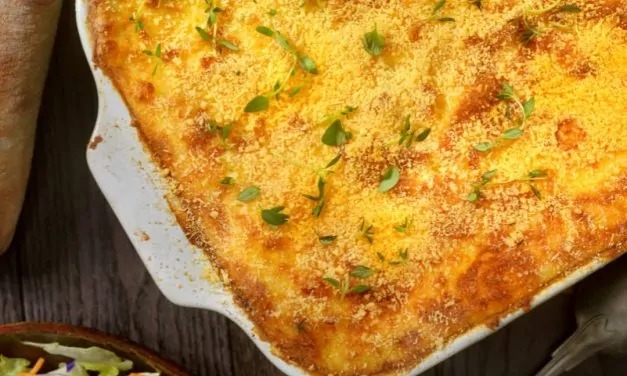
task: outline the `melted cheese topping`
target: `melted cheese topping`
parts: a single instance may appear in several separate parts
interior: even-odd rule
[[[129,105],[145,143],[171,183],[170,203],[191,240],[204,248],[239,302],[277,354],[314,374],[357,375],[402,372],[475,326],[495,323],[506,314],[527,305],[536,293],[597,257],[614,257],[625,249],[627,229],[627,6],[619,0],[574,0],[581,13],[555,12],[526,16],[527,24],[540,32],[526,45],[521,41],[525,28],[521,20],[526,11],[551,5],[546,1],[482,1],[481,9],[465,1],[449,1],[434,16],[453,18],[453,23],[432,18],[435,1],[401,0],[308,1],[302,8],[299,0],[220,1],[215,36],[239,46],[239,51],[212,47],[213,28],[207,28],[207,4],[201,0],[91,0],[90,21],[96,48],[95,62],[110,76]],[[486,141],[496,142],[507,129],[515,127],[522,115],[514,102],[496,98],[504,83],[510,84],[521,101],[534,97],[535,107],[518,140],[502,141],[491,152],[478,152],[473,146]],[[315,60],[319,74],[309,74],[300,69],[288,76],[293,58],[272,39],[255,31],[260,24],[281,32],[297,50]],[[359,109],[340,119],[353,138],[338,148],[320,142],[329,122],[324,119],[349,105]],[[289,76],[284,92],[264,112],[244,113],[246,104]],[[326,176],[324,208],[319,218],[311,214],[316,203],[302,194],[317,195],[317,172],[339,153],[342,157]],[[375,27],[385,39],[383,54],[374,58],[364,50],[361,38]],[[398,144],[407,115],[416,134],[429,127],[429,137],[408,147]],[[276,228],[265,223],[259,211],[282,205],[290,221]],[[392,164],[400,169],[400,182],[385,194],[377,190],[382,174]],[[368,286],[367,292],[344,294],[322,278]],[[484,172],[497,170],[489,185],[482,187],[477,201],[467,199]],[[237,201],[238,193],[248,186],[260,187],[260,196],[251,202]],[[524,178],[533,170],[545,171],[548,176],[532,183],[541,200]],[[362,279],[350,274],[358,265],[370,268],[373,275]],[[225,142],[211,124],[233,126]],[[317,234],[338,236],[331,244],[321,244]],[[359,230],[362,222],[372,230],[371,243]],[[220,185],[226,175],[234,178],[235,185]],[[210,40],[206,41],[195,28],[204,27]],[[404,233],[395,229],[407,220],[410,224]],[[293,98],[286,94],[296,87],[303,87]]]

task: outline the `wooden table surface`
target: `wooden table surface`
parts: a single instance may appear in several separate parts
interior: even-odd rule
[[[238,327],[223,317],[212,312],[178,307],[167,301],[158,291],[88,171],[85,159],[85,149],[96,117],[97,101],[95,87],[79,42],[73,12],[73,0],[65,2],[39,120],[33,167],[25,204],[14,242],[8,252],[0,260],[0,323],[20,321],[50,321],[82,325],[127,337],[161,353],[184,366],[195,375],[280,375]],[[426,372],[427,376],[475,376],[532,375],[548,358],[551,352],[574,328],[572,295],[562,294],[502,330]],[[567,375],[607,376],[627,374],[627,360],[597,357],[587,361]]]

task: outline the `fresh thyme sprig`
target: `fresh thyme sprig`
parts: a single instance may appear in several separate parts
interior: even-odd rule
[[[318,189],[318,196],[314,196],[306,194],[303,194],[303,198],[304,197],[317,203],[313,208],[312,213],[315,217],[319,217],[323,209],[325,204],[324,195],[324,190],[326,183],[325,179],[319,176],[317,185]]]
[[[144,26],[144,24],[142,18],[142,14],[144,6],[145,6],[146,0],[143,0],[135,11],[134,11],[129,19],[130,22],[134,24],[134,32],[137,33],[141,30],[141,31],[145,31]],[[159,0],[157,4],[157,8],[159,8],[161,4],[160,5],[161,1]]]
[[[337,235],[321,235],[318,231],[314,230],[315,232],[319,242],[324,245],[328,245],[332,243],[337,239]]]
[[[564,4],[562,0],[558,0],[544,8],[536,9],[525,9],[524,11],[525,15],[532,16],[538,16],[546,14],[551,12],[558,13],[579,13],[583,10],[576,5],[572,4]]]
[[[288,158],[276,153],[271,153],[276,157],[280,158],[285,161],[298,167],[305,168],[316,173],[318,176],[317,186],[318,190],[318,196],[315,196],[307,194],[303,194],[303,197],[313,201],[317,202],[312,211],[312,214],[316,217],[320,216],[325,205],[325,198],[324,196],[327,176],[334,173],[330,168],[337,164],[341,158],[341,154],[339,154],[323,167],[322,168],[318,168],[292,160],[293,159]]]
[[[154,65],[153,71],[152,72],[152,76],[155,76],[159,65],[162,60],[161,45],[159,42],[156,47],[154,51],[148,50],[144,50],[143,52],[144,54],[152,57],[157,59],[157,60]]]
[[[480,198],[481,194],[481,190],[489,183],[496,174],[498,170],[494,169],[482,174],[480,181],[473,184],[473,188],[472,192],[467,195],[467,200],[472,202],[476,201]]]
[[[380,185],[379,183],[378,191],[382,193],[388,192],[396,186],[400,179],[400,172],[401,172],[399,168],[395,166],[389,166],[384,173],[381,178]]]
[[[220,138],[223,142],[226,142],[233,126],[233,123],[229,123],[223,126],[219,125],[216,121],[212,120],[207,124],[206,129],[211,133],[215,133],[219,134]]]
[[[531,171],[524,176],[520,178],[510,180],[501,182],[494,182],[492,181],[498,170],[491,170],[482,174],[480,181],[473,185],[473,191],[467,195],[467,200],[472,202],[477,201],[481,196],[483,188],[506,185],[514,183],[524,183],[529,184],[531,190],[538,199],[542,199],[541,192],[531,183],[538,181],[544,180],[549,176],[547,172],[543,170],[536,169]]]
[[[322,143],[326,145],[333,146],[340,146],[352,138],[352,133],[346,130],[343,126],[341,120],[337,120],[333,121],[325,131],[321,139]]]
[[[255,199],[259,196],[260,192],[260,188],[256,186],[249,186],[240,192],[237,199],[242,202],[247,202],[251,201]]]
[[[536,9],[527,9],[523,10],[521,40],[524,45],[528,46],[534,40],[542,34],[542,31],[538,28],[537,23],[531,20],[531,17],[537,17],[552,13],[552,14],[565,13],[579,13],[583,10],[574,4],[565,4],[560,0],[555,2],[544,8]],[[565,28],[566,25],[552,21],[549,26],[560,28]]]
[[[410,115],[407,115],[405,118],[403,127],[400,133],[400,138],[398,142],[399,145],[403,145],[407,148],[411,147],[414,141],[418,142],[422,142],[428,137],[431,132],[431,128],[424,128],[419,132],[411,129]]]
[[[503,86],[497,97],[501,100],[506,101],[513,101],[520,109],[522,116],[519,122],[520,127],[524,126],[529,118],[533,112],[535,108],[535,99],[536,98],[532,97],[525,101],[522,101],[516,94],[512,86],[507,83],[503,83]]]
[[[383,36],[377,31],[376,25],[374,25],[373,30],[364,34],[362,41],[363,46],[364,50],[372,56],[378,56],[382,53],[385,46],[385,40]]]
[[[355,267],[350,273],[351,276],[359,278],[364,279],[371,277],[374,273],[373,269],[369,268],[370,267],[360,265],[360,266]]]
[[[406,217],[404,220],[403,224],[399,225],[400,226],[395,226],[395,230],[398,232],[402,233],[406,233],[409,229],[413,223],[413,217]]]
[[[408,248],[400,248],[398,253],[399,255],[399,259],[394,261],[390,261],[389,264],[392,265],[406,265],[408,260]]]
[[[445,16],[440,16],[439,13],[441,9],[445,6],[446,2],[446,0],[440,0],[434,7],[432,11],[432,13],[429,19],[433,21],[442,22],[455,22],[455,19],[451,17]]]
[[[358,108],[360,107],[347,105],[343,109],[339,111],[325,116],[320,122],[321,123],[329,122],[330,123],[336,120],[338,120],[344,117],[344,118],[348,118],[351,114],[358,110]]]
[[[339,290],[342,299],[344,299],[345,295],[352,293],[357,294],[361,294],[367,292],[372,288],[370,286],[363,284],[356,284],[351,287],[350,282],[350,276],[352,276],[361,279],[366,279],[372,276],[374,272],[371,268],[364,266],[357,266],[341,281],[334,278],[328,277],[324,277],[323,280],[331,286]]]
[[[359,108],[352,106],[345,106],[342,110],[337,113],[331,115],[327,115],[322,121],[322,123],[330,122],[330,124],[325,131],[321,139],[322,143],[329,146],[340,146],[352,138],[352,133],[344,128],[341,119],[342,117],[346,118]]]
[[[203,40],[210,41],[212,46],[219,52],[220,51],[219,46],[223,46],[234,51],[238,51],[239,47],[233,43],[218,37],[218,27],[219,13],[223,12],[223,9],[218,6],[218,2],[215,0],[205,0],[206,7],[205,11],[208,15],[206,25],[209,30],[209,32],[202,27],[197,26],[195,29]]]
[[[142,1],[137,9],[133,13],[129,19],[130,22],[134,23],[134,30],[137,34],[140,30],[144,30],[144,25],[141,16],[145,2],[146,1]]]
[[[373,242],[374,238],[374,234],[373,225],[366,225],[365,218],[362,218],[361,221],[359,230],[357,234],[358,237],[364,237],[371,245]]]
[[[274,227],[287,223],[290,216],[286,214],[282,213],[284,206],[278,206],[268,209],[261,209],[261,215],[262,219],[268,224]]]
[[[227,176],[220,180],[220,184],[223,185],[231,185],[235,184],[235,182],[234,178],[230,176]]]
[[[532,97],[524,101],[519,98],[511,85],[507,83],[503,83],[503,86],[497,97],[501,100],[513,102],[519,109],[521,116],[517,123],[517,126],[506,130],[502,135],[500,139],[495,142],[483,142],[473,145],[475,149],[481,152],[486,152],[496,147],[502,146],[507,141],[513,141],[523,136],[524,132],[524,127],[535,108],[535,98]]]
[[[317,67],[312,58],[296,50],[282,34],[265,26],[257,26],[256,31],[266,36],[273,38],[282,49],[290,54],[292,58],[292,64],[286,76],[283,80],[277,80],[272,89],[265,94],[254,97],[244,108],[244,112],[257,112],[262,111],[268,108],[270,103],[270,98],[279,99],[279,94],[284,90],[287,83],[291,77],[295,75],[297,67],[300,66],[305,73],[314,74],[318,73]],[[298,86],[290,91],[289,96],[292,97],[300,91],[302,87]]]

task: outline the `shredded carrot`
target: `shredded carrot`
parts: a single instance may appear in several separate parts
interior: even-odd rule
[[[44,362],[45,362],[43,358],[39,358],[31,370],[27,373],[20,373],[20,375],[18,376],[31,376],[36,375],[43,366]]]

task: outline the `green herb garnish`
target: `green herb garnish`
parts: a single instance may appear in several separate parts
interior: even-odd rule
[[[284,210],[284,206],[278,206],[270,209],[261,209],[261,215],[262,219],[268,224],[272,226],[278,226],[287,223],[289,216],[281,212]]]
[[[530,45],[532,41],[541,35],[541,33],[537,27],[529,23],[525,17],[523,20],[521,38],[522,43],[526,46]]]
[[[400,226],[395,226],[395,230],[398,232],[402,233],[406,233],[412,224],[413,222],[413,218],[406,217],[403,223],[404,224],[398,225]]]
[[[334,171],[328,169],[338,163],[341,158],[341,154],[339,154],[322,168],[318,168],[292,160],[276,153],[273,153],[273,155],[295,166],[305,168],[314,172],[318,175],[318,180],[317,185],[319,194],[316,196],[305,194],[303,196],[313,201],[318,202],[311,213],[317,217],[320,215],[324,207],[324,190],[326,183],[326,177]]]
[[[259,196],[260,192],[260,188],[256,186],[251,186],[246,188],[239,194],[237,199],[240,201],[244,202],[248,202],[253,200]]]
[[[144,25],[141,16],[145,2],[146,1],[142,1],[137,9],[133,13],[129,19],[130,23],[134,23],[134,32],[137,33],[141,30],[143,31],[144,29]]]
[[[323,280],[331,286],[339,290],[342,299],[344,299],[345,295],[350,293],[359,294],[366,292],[370,290],[370,286],[360,284],[350,287],[350,279],[348,275],[347,275],[342,282],[336,279],[329,277],[324,277]]]
[[[535,101],[534,96],[525,101],[523,101],[518,97],[514,91],[513,87],[507,83],[503,83],[503,86],[497,97],[502,100],[507,101],[512,101],[520,108],[522,116],[520,123],[521,126],[525,124],[533,112],[535,108]]]
[[[382,193],[387,192],[396,186],[400,179],[400,170],[395,166],[389,166],[382,176],[381,181],[377,190]]]
[[[250,101],[246,106],[244,110],[244,112],[250,113],[262,111],[268,108],[269,106],[269,97],[259,95],[261,96],[257,96]]]
[[[408,248],[402,248],[400,249],[399,250],[399,260],[391,261],[388,263],[391,265],[406,265],[408,260]]]
[[[289,97],[291,98],[298,94],[302,89],[302,85],[301,85],[293,88],[288,94]]]
[[[196,30],[203,40],[208,41],[212,38],[210,36],[203,28],[196,26],[195,28]]]
[[[337,238],[337,236],[335,235],[326,235],[324,236],[318,235],[318,239],[320,243],[324,245],[328,245],[334,242]]]
[[[529,186],[535,196],[540,200],[542,199],[542,197],[541,193],[533,184],[529,184]]]
[[[157,60],[155,64],[152,72],[152,76],[155,76],[159,65],[162,60],[161,46],[160,42],[156,47],[154,51],[154,52],[150,50],[145,50],[142,52],[146,55],[156,58]]]
[[[467,195],[467,201],[477,201],[481,196],[481,192],[484,188],[488,187],[511,184],[514,183],[527,183],[534,194],[538,199],[542,198],[540,191],[531,183],[533,182],[543,180],[548,177],[548,173],[546,171],[537,169],[531,171],[521,178],[500,182],[493,182],[492,179],[496,174],[496,170],[492,170],[485,173],[481,176],[481,180],[477,182],[473,185],[473,191]]]
[[[416,141],[421,142],[423,141],[428,137],[431,132],[431,128],[427,128],[421,132],[416,136]]]
[[[310,56],[303,54],[292,47],[288,40],[279,32],[271,29],[265,26],[257,26],[256,31],[263,35],[273,38],[282,49],[290,54],[292,58],[292,65],[289,70],[287,76],[282,80],[278,80],[270,91],[263,95],[258,95],[249,102],[244,109],[244,112],[256,112],[265,110],[269,107],[270,99],[274,97],[279,99],[279,94],[283,92],[287,83],[291,77],[295,75],[298,65],[305,73],[314,74],[318,73],[316,64]],[[295,96],[302,88],[302,86],[297,86],[289,91],[289,97]]]
[[[222,40],[219,40],[220,45],[221,45],[233,51],[239,51],[239,47],[232,43],[226,40],[220,39]]]
[[[563,4],[561,0],[555,2],[544,8],[536,9],[525,9],[522,18],[522,27],[521,40],[523,44],[528,46],[535,39],[543,33],[537,26],[537,23],[530,20],[530,17],[539,17],[550,13],[554,14],[563,13],[569,13],[574,14],[582,12],[582,9],[576,5],[572,4]],[[567,27],[567,26],[558,22],[550,22],[550,26],[563,29]]]
[[[220,45],[237,52],[240,48],[233,43],[218,37],[218,29],[219,13],[223,12],[223,9],[219,7],[216,0],[205,0],[206,7],[205,12],[208,15],[206,25],[209,31],[208,31],[201,27],[197,26],[195,28],[201,38],[205,41],[210,41],[212,46],[220,53]]]
[[[324,193],[325,181],[323,177],[319,177],[317,185],[319,191],[318,196],[314,196],[306,194],[303,194],[304,197],[310,200],[315,201],[319,201],[323,199]]]
[[[405,118],[403,128],[401,129],[400,138],[398,144],[403,145],[408,148],[412,145],[414,141],[418,142],[422,142],[428,137],[431,132],[431,128],[427,128],[422,130],[416,136],[416,130],[411,129],[410,117],[408,114]]]
[[[371,245],[373,242],[373,238],[374,234],[373,225],[366,226],[364,217],[362,219],[360,225],[359,231],[357,234],[358,236],[366,238],[366,239]]]
[[[309,73],[313,74],[317,74],[318,73],[316,64],[315,63],[311,57],[304,55],[306,56],[300,56],[298,61],[302,69]]]
[[[228,177],[224,177],[220,182],[221,185],[233,185],[235,181],[234,182],[234,178],[227,176]]]
[[[222,141],[225,142],[230,134],[233,124],[234,123],[231,123],[221,126],[217,124],[214,120],[210,120],[212,121],[209,121],[205,128],[207,130],[212,133],[218,133]]]
[[[322,211],[324,208],[324,199],[321,199],[314,207],[312,211],[312,213],[315,217],[319,217],[321,215]]]
[[[579,13],[582,12],[582,9],[575,5],[571,4],[567,4],[560,6],[558,9],[559,12],[575,13]]]
[[[366,285],[357,285],[353,287],[352,287],[350,291],[352,293],[359,294],[364,293],[370,290],[370,286]]]
[[[558,13],[564,12],[565,13],[578,13],[582,12],[582,9],[576,5],[572,4],[563,4],[561,0],[555,2],[544,8],[536,9],[525,9],[524,11],[525,15],[538,16],[546,14],[551,12]]]
[[[365,33],[362,41],[364,49],[372,56],[379,56],[382,52],[385,46],[385,41],[383,36],[378,33],[376,25],[375,24],[372,31]]]
[[[533,170],[529,172],[528,177],[533,179],[534,178],[548,177],[548,173],[546,171],[540,170]]]
[[[144,30],[144,27],[143,22],[135,12],[129,19],[131,22],[135,24],[134,30],[137,34],[140,30]]]
[[[329,168],[333,166],[338,163],[341,158],[341,154],[339,154],[331,160],[325,167],[325,168]]]
[[[352,138],[352,133],[345,130],[342,125],[341,120],[338,119],[331,123],[324,133],[321,139],[322,143],[326,145],[333,146],[340,146]]]
[[[446,0],[440,0],[434,7],[432,11],[432,13],[429,19],[434,21],[443,22],[454,22],[455,20],[454,18],[445,16],[440,16],[438,15],[439,11],[443,8],[446,3]]]
[[[493,178],[496,175],[497,171],[496,169],[485,172],[481,176],[481,180],[473,185],[473,191],[467,195],[467,200],[473,202],[479,199],[481,195],[481,191]]]
[[[510,141],[515,140],[523,136],[524,132],[523,128],[532,114],[535,108],[535,98],[532,97],[524,101],[519,98],[515,92],[512,86],[507,83],[503,83],[503,86],[500,92],[498,93],[497,98],[504,101],[512,101],[519,109],[521,116],[516,126],[505,131],[499,140],[495,142],[482,142],[473,146],[477,151],[486,152],[492,149],[503,145],[503,140]]]
[[[364,279],[368,278],[373,275],[373,271],[371,268],[364,266],[357,266],[357,267],[353,269],[350,273],[351,276],[359,278]]]

